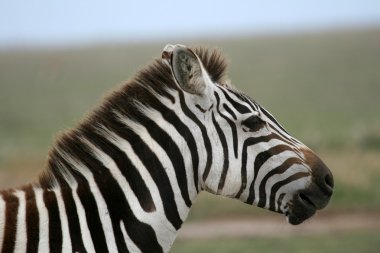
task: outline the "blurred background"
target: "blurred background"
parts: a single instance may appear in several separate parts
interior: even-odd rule
[[[160,57],[161,50],[167,43],[219,47],[230,61],[229,75],[234,85],[254,98],[276,116],[289,132],[315,150],[332,170],[335,177],[335,193],[330,205],[310,221],[296,227],[289,226],[282,216],[234,201],[201,193],[171,252],[380,252],[380,4],[376,0],[264,1],[208,1],[194,0],[190,2],[174,1],[93,1],[1,0],[0,5],[0,188],[12,187],[33,180],[42,169],[49,147],[58,133],[74,126],[101,98],[105,92],[122,83],[155,57]]]

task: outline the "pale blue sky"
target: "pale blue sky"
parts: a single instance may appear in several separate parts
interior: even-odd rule
[[[207,1],[203,0],[182,1],[164,0],[156,1],[136,0],[132,1],[112,0],[107,1],[93,0],[0,0],[0,47],[62,46],[80,44],[88,44],[121,41],[134,41],[171,38],[185,38],[222,36],[280,32],[319,29],[329,29],[337,27],[344,27],[374,25],[380,26],[380,0],[319,0],[249,1],[229,0]]]

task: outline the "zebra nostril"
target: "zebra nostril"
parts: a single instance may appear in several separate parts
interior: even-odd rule
[[[326,175],[321,177],[320,179],[316,181],[317,185],[319,185],[320,188],[325,195],[329,197],[333,194],[333,190],[334,184],[333,178],[331,174],[332,173],[327,173]]]
[[[330,187],[331,188],[335,187],[334,186],[334,181],[332,175],[328,174],[325,176],[325,181],[326,185]]]
[[[309,165],[312,171],[313,184],[317,185],[319,190],[315,189],[318,191],[322,194],[321,198],[326,198],[326,205],[328,200],[329,200],[333,193],[334,181],[333,176],[331,172],[327,166],[324,163],[315,153],[310,150],[303,150],[304,154],[305,155],[307,164]],[[325,205],[320,205],[323,206]]]

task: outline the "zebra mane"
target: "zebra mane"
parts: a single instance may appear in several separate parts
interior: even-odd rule
[[[67,156],[76,158],[81,157],[85,157],[90,151],[85,148],[82,141],[84,135],[98,132],[97,126],[106,126],[111,121],[115,119],[114,111],[118,111],[128,118],[135,120],[140,119],[142,114],[141,106],[148,107],[153,107],[159,103],[157,95],[165,97],[173,101],[174,99],[168,90],[176,90],[180,89],[173,78],[170,67],[159,59],[155,59],[151,64],[141,70],[129,81],[120,87],[111,92],[107,97],[105,97],[98,107],[89,114],[89,116],[76,127],[58,136],[49,153],[46,168],[40,175],[37,185],[48,188],[52,188],[59,183],[64,184],[72,178],[66,171],[70,166],[67,160]],[[201,60],[204,67],[210,76],[212,81],[221,85],[228,86],[226,83],[226,76],[227,62],[218,49],[209,50],[204,48],[195,48],[194,50]]]
[[[207,71],[210,76],[212,81],[218,83],[218,84],[227,85],[226,82],[225,84],[226,80],[227,60],[222,55],[220,51],[216,49],[210,50],[200,47],[202,48],[198,48],[194,49],[194,50],[201,60],[203,65]]]

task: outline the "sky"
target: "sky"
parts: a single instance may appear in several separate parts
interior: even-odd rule
[[[153,1],[139,0],[45,0],[0,0],[0,47],[64,46],[82,44],[91,44],[124,41],[147,41],[156,39],[175,38],[192,38],[222,36],[247,35],[266,33],[288,32],[369,26],[380,26],[380,0],[291,0],[276,1],[236,0],[219,0],[215,1],[205,0],[180,1],[168,0]]]

